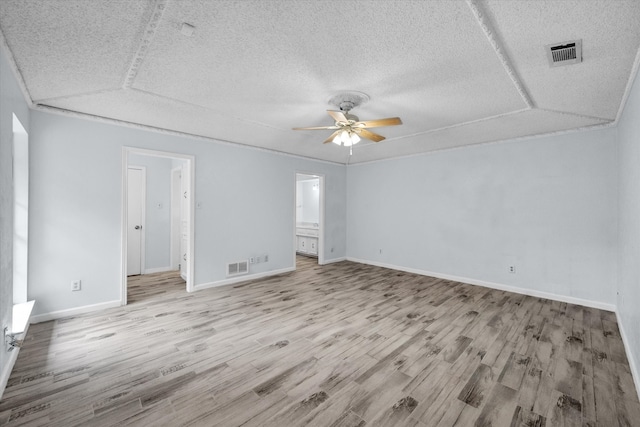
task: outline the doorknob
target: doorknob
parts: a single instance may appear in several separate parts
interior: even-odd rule
[[[142,228],[142,226],[138,225],[137,225],[133,228],[137,230],[138,230]]]

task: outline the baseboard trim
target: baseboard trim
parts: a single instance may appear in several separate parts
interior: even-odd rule
[[[258,273],[240,276],[228,279],[212,282],[195,285],[195,291],[216,287],[234,284],[247,281],[268,277],[290,272],[295,271],[295,267],[286,267],[286,268]]]
[[[110,308],[118,307],[122,305],[120,300],[116,300],[95,304],[78,307],[31,316],[31,323],[39,323],[62,318],[69,317]]]
[[[619,313],[617,310],[615,312],[618,326],[627,358],[634,383],[636,390],[637,395],[640,396],[640,378],[636,363],[630,350],[630,344],[627,338],[627,335]]]
[[[17,360],[18,354],[21,348],[15,348],[10,352],[9,358],[7,362],[3,368],[0,377],[0,402],[3,395],[7,384],[14,366]],[[25,330],[23,333],[23,338],[26,337],[27,332],[28,334],[29,323],[27,323]],[[6,344],[2,343],[0,346],[3,350],[6,349]]]
[[[347,259],[347,257],[338,257],[340,258],[326,259],[325,258],[323,265],[340,262],[348,260]]]
[[[615,312],[616,308],[615,305],[596,301],[561,295],[495,283],[463,277],[417,269],[355,258],[347,256],[347,260],[360,263],[401,271],[469,284],[476,285],[493,289],[511,292],[535,297],[548,299],[563,302]]]
[[[155,268],[145,269],[144,274],[149,274],[165,272],[169,271],[173,271],[173,270],[170,265],[165,267],[161,267]]]

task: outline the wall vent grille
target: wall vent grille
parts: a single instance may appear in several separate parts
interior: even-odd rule
[[[581,40],[575,40],[562,43],[554,44],[546,46],[547,56],[551,67],[580,63],[582,60]]]
[[[242,260],[244,261],[239,261],[227,264],[227,277],[234,276],[242,275],[248,273],[248,264],[249,266],[248,260]]]

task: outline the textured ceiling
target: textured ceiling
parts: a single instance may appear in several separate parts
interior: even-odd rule
[[[54,108],[336,162],[357,163],[467,145],[603,125],[614,122],[624,101],[640,45],[640,2],[636,0],[458,1],[341,1],[77,0],[0,0],[0,31],[35,108]],[[331,97],[344,89],[367,93],[371,100],[352,111],[363,120],[400,116],[404,125],[376,129],[388,139],[376,144],[364,141],[354,147],[351,157],[348,148],[321,143],[332,131],[292,131],[292,127],[333,125],[326,111]],[[584,62],[560,67],[549,67],[544,45],[581,38]],[[183,22],[196,27],[192,36],[181,34]]]

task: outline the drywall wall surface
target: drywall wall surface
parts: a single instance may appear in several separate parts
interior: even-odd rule
[[[171,222],[171,172],[173,160],[169,158],[131,154],[129,158],[129,165],[144,166],[146,171],[145,225],[145,270],[170,269]]]
[[[0,332],[5,326],[11,327],[13,299],[13,212],[14,208],[13,201],[12,155],[13,139],[13,115],[15,114],[27,131],[29,126],[30,112],[7,60],[3,48],[0,47],[0,323]],[[4,376],[9,367],[9,359],[10,353],[4,350],[3,343],[0,347],[0,376]]]
[[[640,255],[640,85],[637,76],[618,125],[619,199],[619,276],[617,302],[617,307],[621,329],[624,329],[628,354],[632,354],[631,366],[635,368],[633,372],[637,385],[639,380],[637,370],[640,365],[640,311]]]
[[[616,223],[616,153],[614,128],[476,146],[413,157],[348,167],[347,221],[349,258],[396,266],[568,297],[584,299],[611,305],[615,302],[617,228]],[[509,273],[509,266],[515,266],[515,273]]]
[[[269,262],[252,265],[250,273],[266,273],[293,267],[295,206],[295,172],[309,171],[326,176],[325,251],[326,259],[346,257],[346,174],[344,166],[207,140],[178,136],[67,116],[34,111],[31,117],[31,154],[32,160],[30,237],[29,293],[43,302],[35,308],[35,315],[119,300],[121,265],[122,160],[123,146],[195,155],[195,187],[193,192],[197,207],[195,213],[195,286],[226,280],[226,263],[248,258],[253,255],[269,254]],[[83,286],[82,292],[70,292],[70,281],[81,278]]]

